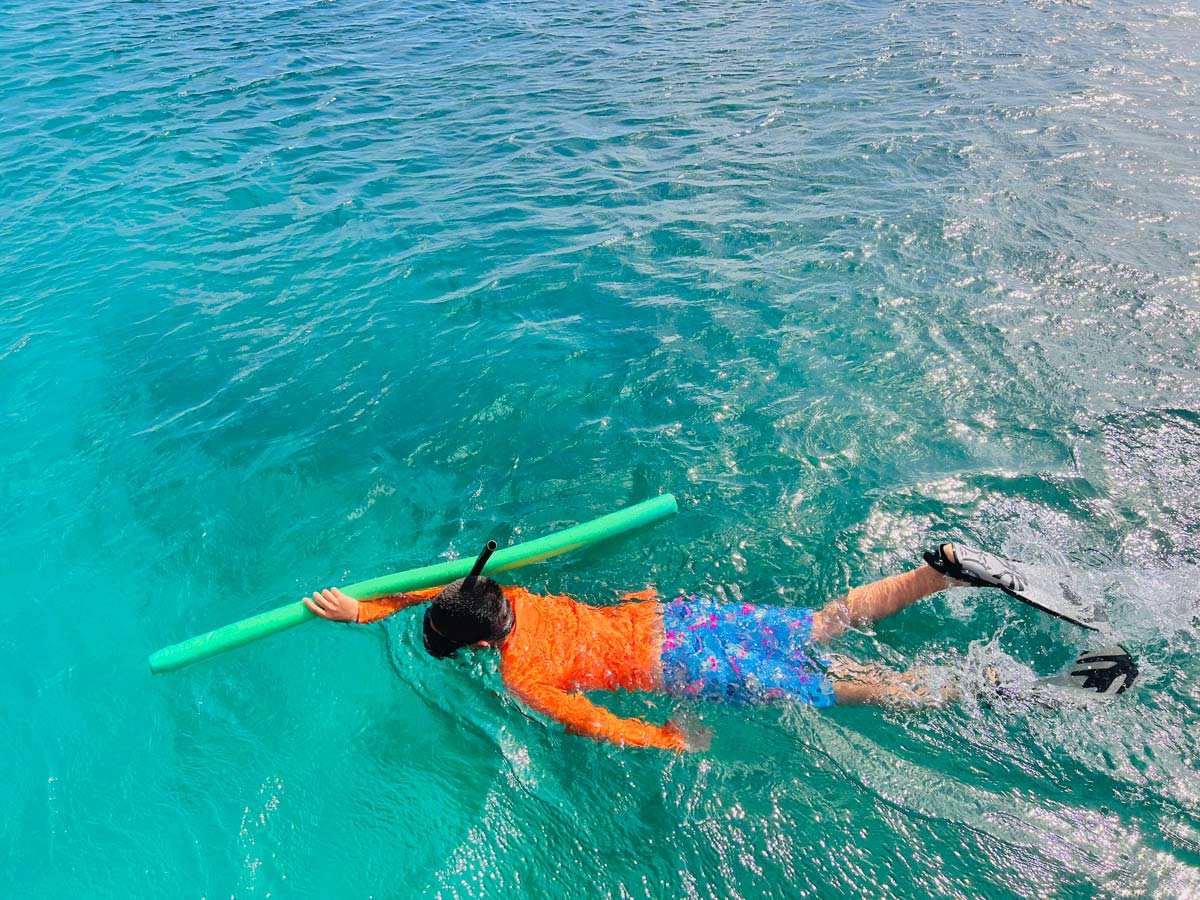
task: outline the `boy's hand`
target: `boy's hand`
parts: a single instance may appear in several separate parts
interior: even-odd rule
[[[357,622],[359,604],[357,599],[350,597],[337,588],[331,588],[313,594],[311,598],[305,596],[302,601],[310,610],[320,617],[334,621]]]
[[[670,726],[684,738],[687,752],[707,752],[711,747],[713,732],[711,728],[704,726],[690,713],[685,712],[670,721]]]

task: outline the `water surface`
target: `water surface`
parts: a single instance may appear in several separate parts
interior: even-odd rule
[[[11,897],[601,897],[1174,898],[1200,895],[1200,789],[1196,647],[1200,533],[1198,378],[1200,203],[1199,17],[1185,2],[521,3],[16,3],[0,8],[0,385],[4,431],[0,724],[7,789],[0,805],[0,878]],[[961,538],[1053,567],[1103,598],[1144,672],[1137,696],[1103,709],[1052,713],[976,706],[914,716],[866,710],[691,710],[718,733],[711,754],[682,759],[566,737],[503,697],[493,663],[438,664],[420,654],[413,615],[372,630],[315,625],[166,677],[146,673],[149,651],[312,590],[542,534],[665,490],[680,496],[681,515],[652,530],[524,571],[523,583],[600,602],[648,585],[761,602],[812,604],[907,565],[935,540]],[[976,671],[985,663],[1055,672],[1086,644],[1071,627],[983,594],[932,600],[841,645],[855,656]],[[661,721],[674,711],[666,701],[623,696],[615,708]]]

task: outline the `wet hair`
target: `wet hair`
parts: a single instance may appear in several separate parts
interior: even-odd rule
[[[500,585],[492,579],[480,576],[476,578],[468,590],[464,590],[464,578],[454,582],[437,594],[426,611],[423,624],[423,637],[425,649],[435,658],[445,658],[462,647],[481,641],[502,641],[511,631],[514,624],[513,610]]]

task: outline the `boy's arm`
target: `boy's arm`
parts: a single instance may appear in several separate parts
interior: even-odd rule
[[[336,588],[315,593],[310,597],[302,598],[305,605],[318,616],[334,621],[365,623],[377,621],[398,611],[432,599],[442,588],[432,588],[363,600],[357,600]]]
[[[388,595],[371,599],[358,601],[357,613],[355,621],[360,624],[375,622],[399,611],[431,600],[441,591],[441,587],[437,587],[409,592]]]
[[[689,749],[687,739],[675,725],[656,726],[637,719],[624,719],[598,706],[579,693],[570,693],[540,684],[512,687],[518,697],[531,708],[563,723],[571,733],[608,741],[624,746],[647,747],[683,751]]]

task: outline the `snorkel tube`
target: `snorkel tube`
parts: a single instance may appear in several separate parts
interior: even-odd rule
[[[620,511],[537,539],[489,553],[476,575],[498,573],[531,564],[657,522],[677,512],[677,503],[672,494],[663,494]],[[179,668],[319,618],[301,602],[295,602],[251,617],[157,651],[149,657],[150,670],[156,674]],[[342,587],[345,593],[360,600],[443,585],[470,574],[474,568],[464,560],[455,560],[383,576]]]
[[[470,593],[473,589],[478,578],[487,562],[497,549],[497,543],[493,540],[488,540],[469,573],[464,580],[461,590],[464,593]]]

